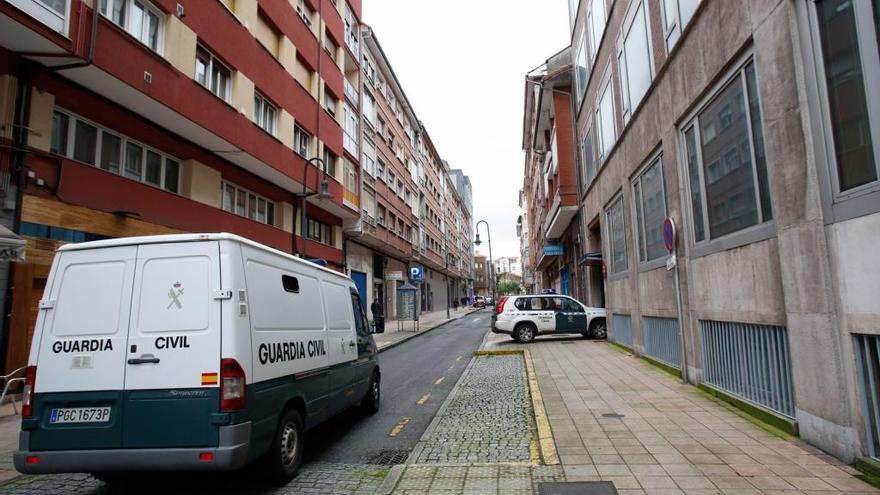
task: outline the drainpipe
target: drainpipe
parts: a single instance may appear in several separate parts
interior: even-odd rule
[[[93,0],[92,15],[89,50],[87,58],[79,62],[48,67],[48,70],[53,71],[57,71],[85,67],[89,66],[93,64],[96,48],[96,36],[98,21],[99,11],[97,3],[98,0]]]

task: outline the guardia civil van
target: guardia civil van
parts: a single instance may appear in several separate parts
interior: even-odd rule
[[[305,431],[357,403],[370,413],[379,408],[381,377],[376,348],[355,283],[344,275],[231,234],[194,234],[127,238],[67,245],[57,251],[39,308],[24,386],[19,450],[14,454],[15,468],[24,473],[90,472],[109,480],[118,472],[173,470],[233,470],[256,461],[279,481],[293,477],[301,461]]]

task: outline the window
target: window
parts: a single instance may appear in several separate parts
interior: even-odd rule
[[[336,115],[338,100],[336,97],[325,88],[324,93],[324,107],[327,111],[331,115],[335,117]]]
[[[376,123],[377,115],[376,110],[375,101],[372,95],[367,92],[363,92],[363,106],[362,111],[366,121],[372,125],[370,126],[376,128]]]
[[[255,91],[254,98],[254,114],[253,119],[256,124],[267,132],[274,136],[276,135],[277,117],[277,108],[267,100],[259,93]]]
[[[333,245],[334,243],[332,226],[326,224],[314,219],[310,218],[307,221],[307,239],[329,245]]]
[[[357,60],[359,55],[359,27],[356,19],[350,7],[346,3],[344,15],[344,36],[346,45],[356,57],[355,60]]]
[[[718,238],[772,220],[766,162],[763,143],[761,114],[758,99],[754,63],[750,61],[736,70],[733,77],[711,100],[698,110],[696,116],[685,125],[683,134],[685,154],[688,164],[694,237],[695,243]]]
[[[330,37],[325,33],[323,43],[323,47],[326,52],[330,55],[332,59],[336,59],[338,48],[338,44]]]
[[[344,106],[344,136],[343,144],[345,149],[355,156],[358,156],[358,115],[354,109],[347,103]]]
[[[663,0],[663,13],[665,29],[665,37],[667,46],[667,50],[671,50],[679,38],[684,27],[688,25],[701,0]]]
[[[207,50],[201,46],[197,46],[195,76],[196,81],[221,99],[227,102],[231,102],[231,71]]]
[[[297,14],[306,25],[311,28],[313,23],[314,12],[312,8],[303,0],[297,0],[295,9]]]
[[[599,155],[599,164],[604,163],[616,140],[616,132],[613,101],[613,88],[609,78],[598,104],[597,112]]]
[[[160,11],[144,0],[102,0],[100,13],[125,30],[130,34],[155,51],[161,53],[163,48],[162,44],[164,33],[165,16]]]
[[[880,93],[876,81],[878,70],[878,45],[880,38],[880,2],[854,2],[850,0],[826,0],[815,4],[819,46],[824,73],[824,85],[829,126],[825,126],[829,148],[833,148],[832,192],[837,196],[852,196],[869,190],[877,190],[880,161]]]
[[[312,136],[306,132],[303,128],[298,125],[295,125],[294,132],[293,146],[296,153],[305,158],[307,158],[310,153]]]
[[[606,27],[606,17],[605,0],[590,0],[588,15],[587,28],[590,34],[590,47],[591,59],[595,59]]]
[[[589,126],[584,134],[581,149],[581,155],[583,171],[583,184],[585,189],[590,185],[596,176],[596,167],[595,154],[593,142],[593,131],[592,126]]]
[[[376,170],[377,176],[380,179],[384,181],[386,180],[386,166],[384,162],[379,158],[377,158],[376,166]]]
[[[299,293],[299,283],[297,278],[293,276],[287,275],[282,275],[282,284],[284,291],[292,293]]]
[[[628,270],[626,247],[624,219],[624,211],[623,198],[619,197],[606,211],[606,221],[609,234],[609,245],[611,256],[609,269],[611,273],[619,273]]]
[[[221,209],[234,214],[245,217],[258,222],[269,225],[275,225],[275,216],[276,206],[274,202],[266,198],[227,181],[221,181]]]
[[[661,158],[657,157],[640,176],[633,181],[633,204],[636,211],[636,236],[638,240],[639,261],[646,262],[663,257],[666,253],[663,231],[663,222],[666,216],[665,188],[664,187]]]
[[[587,57],[586,34],[586,30],[583,30],[577,44],[577,50],[575,58],[575,65],[576,87],[577,91],[576,96],[576,108],[579,110],[587,89],[588,76],[589,72]]]
[[[630,119],[632,113],[639,104],[650,86],[652,79],[652,58],[644,0],[637,7],[628,31],[618,52],[618,59],[620,72],[621,98],[624,123]]]
[[[79,117],[60,110],[55,110],[53,114],[53,123],[50,150],[55,153],[69,157],[74,160],[97,166],[102,169],[115,174],[121,174],[128,178],[176,193],[178,192],[179,177],[179,162],[155,150],[134,141],[129,138],[98,126]]]
[[[325,146],[323,152],[323,160],[326,166],[327,170],[327,174],[333,177],[336,177],[337,156],[334,154]]]

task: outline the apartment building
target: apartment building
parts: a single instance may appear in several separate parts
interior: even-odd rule
[[[27,242],[26,260],[14,265],[12,300],[6,305],[11,315],[3,333],[7,371],[25,364],[35,318],[55,248],[64,243],[116,237],[184,232],[233,232],[281,250],[319,259],[336,270],[344,269],[343,224],[359,218],[359,156],[350,122],[357,124],[357,90],[360,71],[360,0],[299,0],[282,2],[261,0],[0,0],[0,167],[3,171],[4,215]],[[308,191],[308,217],[302,214],[303,187]]]
[[[492,292],[491,281],[491,272],[489,268],[488,259],[486,256],[477,253],[474,258],[474,296],[490,296]]]
[[[802,439],[846,461],[880,455],[880,384],[876,377],[880,339],[880,270],[875,247],[880,241],[880,102],[878,42],[880,7],[876,1],[824,0],[820,1],[734,2],[719,0],[571,0],[571,118],[576,130],[578,225],[580,243],[563,244],[565,250],[577,248],[579,278],[584,281],[576,294],[588,304],[605,304],[611,319],[609,338],[666,365],[684,369],[687,379],[762,411],[778,426],[797,432]],[[664,243],[663,220],[675,221],[678,283]],[[525,189],[530,193],[543,182],[529,175],[528,153]],[[533,220],[534,238],[547,237],[546,226]]]
[[[454,187],[448,164],[442,160],[427,131],[415,113],[372,29],[364,25],[363,34],[361,105],[362,110],[361,191],[361,214],[359,220],[346,229],[346,260],[352,277],[368,300],[382,301],[386,317],[397,317],[397,289],[410,280],[410,268],[423,267],[424,282],[417,284],[420,311],[444,310],[456,300],[467,297],[470,289],[471,243],[471,221],[469,205]]]
[[[519,205],[521,212],[516,221],[516,230],[519,243],[520,261],[521,259],[520,267],[522,271],[522,289],[528,294],[533,294],[536,290],[533,274],[531,268],[534,264],[530,247],[529,214],[527,208],[525,208],[526,200],[525,191],[520,188],[519,195]]]
[[[522,147],[525,152],[524,190],[527,197],[527,230],[531,236],[529,247],[533,250],[534,264],[530,267],[534,274],[534,288],[538,291],[552,289],[561,294],[578,294],[579,287],[577,274],[580,232],[575,218],[578,214],[577,173],[572,112],[570,101],[572,82],[570,49],[566,48],[553,56],[526,76]]]

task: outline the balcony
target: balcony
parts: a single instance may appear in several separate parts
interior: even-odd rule
[[[344,93],[345,97],[349,99],[350,102],[357,106],[359,99],[358,89],[346,78],[344,80]]]
[[[359,145],[358,141],[357,136],[354,136],[348,132],[344,132],[343,141],[343,146],[345,150],[349,152],[353,156],[357,156],[359,152]]]
[[[357,193],[351,191],[347,188],[344,188],[343,199],[343,203],[351,208],[355,209],[359,209],[359,197]]]

